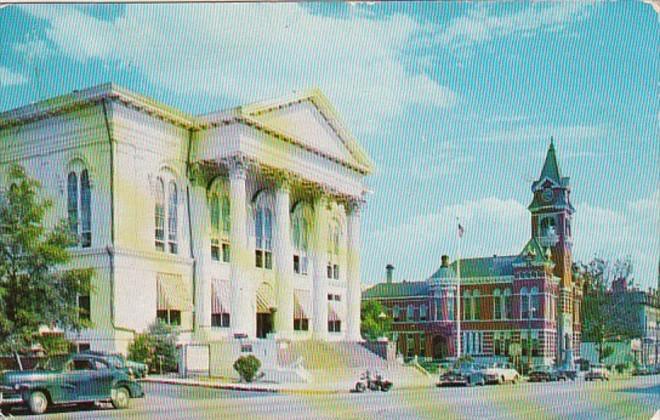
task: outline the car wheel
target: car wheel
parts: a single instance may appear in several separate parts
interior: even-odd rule
[[[111,396],[112,404],[115,409],[123,409],[128,408],[130,399],[130,395],[128,389],[125,387],[119,387],[112,390]]]
[[[505,379],[502,375],[498,380],[498,384],[503,384],[505,381]]]
[[[513,380],[513,384],[516,384],[519,380],[520,379],[518,375],[514,376]]]
[[[355,390],[360,393],[362,393],[366,391],[366,387],[364,383],[360,382],[357,382],[355,386]]]
[[[36,415],[37,414],[43,414],[47,410],[48,406],[48,400],[46,396],[42,391],[36,391],[31,393],[28,399],[28,407],[31,413]]]

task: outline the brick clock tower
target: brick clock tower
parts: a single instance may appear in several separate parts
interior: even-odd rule
[[[559,278],[559,284],[557,304],[557,364],[572,363],[573,357],[579,355],[580,339],[580,314],[581,288],[579,276],[573,273],[572,241],[572,216],[575,211],[570,200],[570,189],[569,178],[561,176],[552,138],[539,179],[532,184],[533,200],[528,208],[531,213],[532,237],[538,239],[541,245],[551,249],[552,259],[555,263],[554,275]]]

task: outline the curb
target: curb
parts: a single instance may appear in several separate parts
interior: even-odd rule
[[[197,381],[191,381],[178,379],[156,378],[146,378],[140,380],[140,382],[155,383],[159,383],[171,385],[175,385],[227,390],[269,393],[278,393],[292,395],[317,395],[348,394],[352,393],[351,389],[342,390],[334,389],[306,389],[278,388],[263,386],[254,387],[236,384],[209,383]],[[430,385],[417,385],[394,387],[394,390],[407,390],[428,388]]]

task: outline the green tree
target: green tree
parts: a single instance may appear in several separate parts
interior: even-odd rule
[[[361,312],[361,332],[364,337],[370,340],[375,340],[380,337],[386,336],[391,338],[392,326],[392,318],[387,314],[387,310],[380,302],[373,300],[367,300],[362,303]]]
[[[21,166],[10,167],[7,185],[3,186],[5,191],[0,196],[0,352],[18,352],[27,350],[38,341],[40,327],[45,326],[76,330],[91,326],[87,317],[81,315],[77,302],[78,295],[90,295],[90,281],[93,271],[89,269],[67,270],[61,268],[72,260],[68,248],[76,242],[63,220],[50,230],[45,225],[44,219],[52,204],[49,200],[41,197],[41,187],[38,181],[30,178]]]
[[[597,257],[586,264],[578,263],[575,268],[584,281],[583,298],[581,314],[582,330],[582,338],[584,342],[594,342],[598,344],[599,362],[603,361],[614,349],[605,346],[606,341],[624,338],[632,338],[635,334],[635,313],[634,306],[625,303],[626,294],[616,295],[612,292],[612,285],[615,280],[626,279],[631,284],[632,264],[630,258],[620,259],[613,262]]]
[[[149,327],[148,331],[142,334],[138,334],[128,348],[129,359],[139,362],[147,364],[150,368],[152,372],[172,372],[177,370],[178,363],[177,358],[178,354],[176,346],[177,336],[176,330],[171,326],[159,320]]]

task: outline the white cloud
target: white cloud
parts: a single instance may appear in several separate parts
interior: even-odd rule
[[[22,84],[27,82],[29,80],[25,76],[19,73],[12,72],[11,70],[4,66],[0,66],[0,87],[12,86]]]
[[[441,108],[451,107],[457,100],[457,94],[424,74],[409,71],[400,60],[400,54],[408,45],[410,38],[421,30],[420,24],[409,17],[397,15],[378,20],[359,14],[343,19],[313,14],[297,4],[255,5],[233,5],[170,5],[163,7],[136,5],[127,6],[124,15],[112,21],[98,19],[73,8],[23,7],[28,12],[50,23],[46,36],[65,54],[79,61],[97,59],[116,64],[123,69],[136,69],[157,85],[182,95],[198,94],[208,97],[224,97],[237,103],[276,96],[313,85],[318,86],[328,94],[351,125],[364,131],[377,129],[383,119],[401,116],[408,106],[418,104]]]
[[[422,280],[428,277],[439,265],[441,255],[447,254],[455,258],[457,251],[457,231],[456,217],[460,216],[465,232],[462,242],[462,256],[470,257],[517,254],[530,237],[530,213],[524,205],[514,200],[503,200],[493,197],[447,206],[435,213],[418,216],[396,226],[387,227],[365,236],[364,253],[369,253],[365,268],[368,277],[364,279],[365,283],[380,281],[384,277],[384,265],[391,262],[397,269],[397,279]],[[611,259],[632,256],[635,281],[643,287],[655,286],[660,255],[660,237],[656,234],[660,229],[660,189],[648,197],[629,203],[622,211],[583,204],[577,204],[573,223],[574,243],[573,247],[575,260],[588,261],[596,255]]]
[[[601,140],[606,136],[607,131],[604,127],[597,125],[574,125],[566,126],[544,125],[527,125],[509,129],[492,131],[486,134],[482,137],[482,141],[489,143],[510,143],[540,140],[548,141],[550,136],[561,141]]]
[[[540,3],[532,4],[523,10],[512,14],[500,15],[495,14],[492,7],[486,7],[472,8],[466,16],[455,19],[437,36],[437,43],[453,48],[461,48],[512,35],[530,36],[535,32],[540,30],[553,31],[563,30],[567,23],[582,19],[588,14],[589,2],[560,2],[558,3]]]
[[[439,265],[441,255],[447,254],[455,258],[457,251],[457,224],[456,217],[460,217],[461,223],[465,229],[462,244],[462,256],[509,255],[520,251],[529,237],[529,214],[525,206],[514,200],[504,200],[491,197],[484,199],[446,206],[437,212],[415,217],[397,226],[392,226],[376,231],[373,235],[369,235],[363,247],[370,254],[368,261],[379,265],[366,268],[371,277],[364,282],[374,282],[382,278],[385,264],[392,263],[397,267],[397,279],[422,280],[428,277]]]
[[[630,255],[632,259],[634,270],[633,274],[637,283],[645,287],[655,285],[657,280],[658,263],[660,256],[660,238],[657,233],[660,229],[660,190],[656,190],[651,196],[629,203],[624,209],[616,210],[593,206],[586,204],[576,205],[576,211],[574,223],[575,240],[574,247],[576,258],[587,261],[595,255],[613,259]]]

